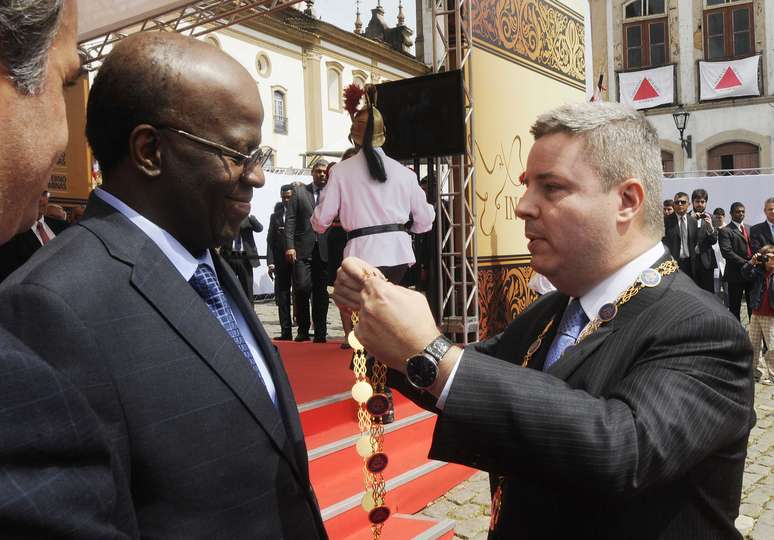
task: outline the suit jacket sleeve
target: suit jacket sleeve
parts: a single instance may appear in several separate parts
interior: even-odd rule
[[[267,233],[267,265],[275,265],[274,256],[274,236],[278,233],[277,229],[276,220],[276,214],[271,214],[269,222],[269,229]]]
[[[109,444],[92,409],[82,395],[59,373],[11,336],[0,333],[0,460],[3,464],[0,485],[0,528],[4,537],[31,538],[127,539],[130,535],[119,530],[114,522],[117,490],[112,470]]]
[[[286,250],[295,249],[295,239],[297,216],[299,212],[299,206],[300,204],[298,191],[304,187],[299,185],[294,191],[286,210],[285,219],[285,228]]]
[[[630,494],[648,486],[676,479],[713,451],[738,439],[750,426],[750,405],[744,398],[750,396],[750,345],[743,331],[728,318],[700,312],[678,324],[667,317],[652,324],[653,341],[604,398],[570,386],[562,379],[469,349],[459,367],[443,410],[436,425],[430,458],[460,463],[498,474],[539,474],[547,482],[574,483],[609,494]],[[703,336],[686,344],[685,335]]]
[[[699,241],[700,243],[699,248],[700,252],[710,250],[712,245],[716,244],[718,240],[718,230],[702,220],[700,224],[699,233]]]
[[[731,261],[740,266],[746,264],[747,259],[737,254],[733,249],[732,236],[730,235],[735,234],[727,226],[720,231],[718,241],[721,253],[727,261]]]

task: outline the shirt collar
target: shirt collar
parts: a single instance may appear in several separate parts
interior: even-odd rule
[[[615,303],[617,297],[632,285],[644,269],[649,268],[665,254],[663,243],[659,242],[651,248],[616,271],[594,287],[587,293],[580,298],[580,303],[590,320],[594,320],[603,304]]]
[[[200,264],[207,264],[214,272],[214,264],[209,250],[205,250],[203,255],[196,258],[169,233],[137,212],[115,196],[101,188],[95,188],[94,194],[122,214],[155,243],[185,280],[190,281]]]

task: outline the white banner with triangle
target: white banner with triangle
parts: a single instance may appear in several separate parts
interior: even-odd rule
[[[674,64],[661,67],[631,72],[618,72],[620,102],[637,109],[645,109],[675,102]]]
[[[715,62],[699,61],[700,87],[700,101],[720,99],[729,97],[750,96],[756,96],[760,95],[759,79],[758,75],[761,55],[757,55],[743,59]]]

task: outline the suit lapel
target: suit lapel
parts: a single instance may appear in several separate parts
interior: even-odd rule
[[[236,345],[191,286],[182,277],[169,260],[150,238],[117,211],[97,198],[93,196],[88,204],[91,211],[80,224],[91,231],[101,239],[112,256],[133,266],[130,280],[135,289],[166,319],[169,324],[195,351],[201,358],[234,393],[261,426],[277,448],[297,470],[296,461],[289,455],[286,443],[287,436],[283,422],[263,385],[257,381],[255,372]],[[101,219],[87,219],[95,216]]]
[[[297,409],[296,403],[290,386],[288,377],[276,348],[273,344],[265,329],[258,319],[252,306],[243,293],[241,286],[233,272],[218,254],[212,253],[218,275],[221,279],[222,284],[227,290],[239,309],[253,334],[271,373],[277,392],[277,398],[281,409],[286,413],[287,427],[291,429],[292,434],[303,437],[297,422],[290,420],[296,416],[289,413]]]
[[[661,283],[655,288],[644,287],[626,303],[621,305],[615,318],[611,321],[602,325],[593,333],[576,345],[566,349],[562,357],[549,368],[546,372],[566,381],[574,373],[579,366],[611,336],[620,329],[629,324],[651,304],[663,295],[674,278],[675,273],[662,277]],[[651,268],[655,268],[672,257],[666,256],[658,260]]]

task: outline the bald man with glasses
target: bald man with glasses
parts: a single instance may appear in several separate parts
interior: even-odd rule
[[[0,324],[6,324],[22,339],[36,343],[38,353],[67,374],[80,387],[118,450],[118,469],[129,484],[140,537],[200,539],[326,538],[318,505],[310,484],[306,450],[295,401],[282,362],[232,271],[214,248],[233,240],[250,209],[253,191],[265,183],[262,166],[270,156],[260,149],[263,111],[256,85],[246,70],[223,52],[197,40],[172,33],[141,33],[128,37],[115,46],[98,73],[89,96],[86,135],[103,172],[103,185],[91,196],[84,218],[57,238],[56,245],[12,277],[0,296]]]

